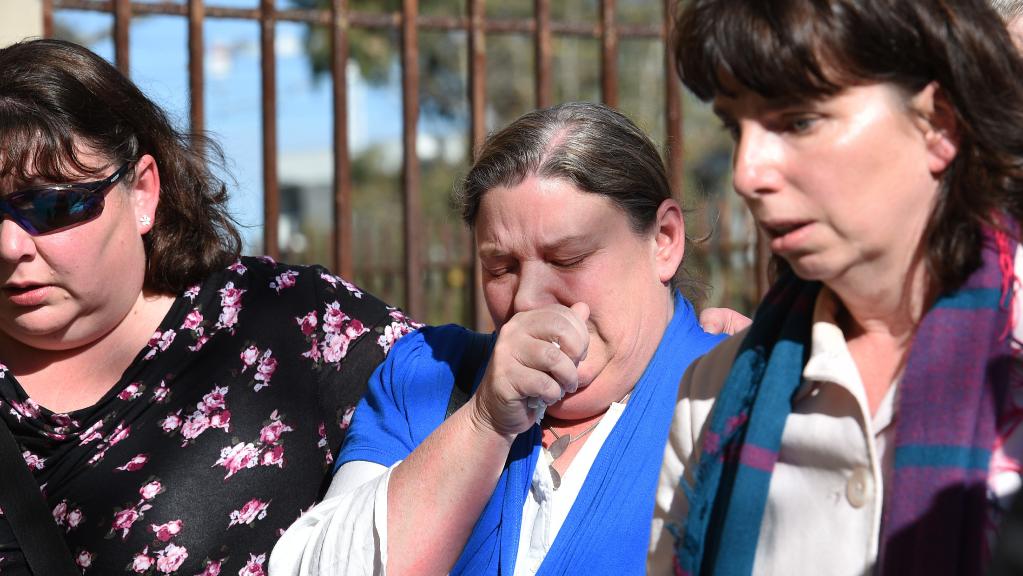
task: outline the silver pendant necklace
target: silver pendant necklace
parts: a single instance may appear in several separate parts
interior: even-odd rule
[[[549,468],[553,486],[555,490],[559,489],[561,482],[561,476],[554,466],[554,462],[565,453],[569,445],[584,437],[596,428],[602,419],[598,419],[595,423],[576,435],[566,434],[560,435],[551,427],[547,428],[556,439],[547,447],[542,450],[544,456]]]

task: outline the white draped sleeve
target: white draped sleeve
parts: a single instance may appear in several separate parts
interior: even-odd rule
[[[353,461],[342,465],[334,477],[324,499],[290,526],[273,549],[268,567],[270,576],[385,575],[387,542],[387,490],[392,467],[388,468],[378,464],[362,461]]]

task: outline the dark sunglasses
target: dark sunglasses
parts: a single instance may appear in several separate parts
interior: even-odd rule
[[[105,195],[125,176],[133,162],[128,161],[104,180],[79,183],[48,185],[17,191],[0,198],[0,211],[31,235],[35,236],[59,231],[82,224],[98,217],[103,212]]]

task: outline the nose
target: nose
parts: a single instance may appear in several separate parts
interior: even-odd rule
[[[13,262],[21,261],[32,257],[35,253],[35,243],[32,237],[22,228],[10,219],[5,217],[0,223],[0,261]]]
[[[546,264],[539,262],[528,262],[521,267],[518,281],[512,303],[513,307],[512,314],[535,309],[558,302],[556,295],[556,289],[558,285],[555,275],[547,268]]]
[[[778,136],[753,122],[743,126],[735,145],[733,161],[733,185],[737,193],[747,199],[753,199],[759,195],[772,192],[780,188],[781,178],[780,168],[782,157],[782,143],[778,141]]]

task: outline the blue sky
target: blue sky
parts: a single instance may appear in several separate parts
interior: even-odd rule
[[[232,187],[231,210],[246,229],[247,242],[261,238],[262,212],[262,167],[259,29],[256,21],[208,19],[205,25],[206,130],[212,131],[225,148],[229,169],[238,184]],[[282,160],[294,155],[322,153],[332,147],[331,83],[329,77],[315,81],[302,51],[303,24],[283,22],[276,25],[278,154]],[[132,79],[184,129],[188,125],[187,20],[176,16],[133,17],[130,33],[130,62]],[[354,150],[376,143],[401,139],[401,111],[400,80],[396,77],[384,87],[366,86],[354,68],[349,71],[349,141]],[[55,20],[74,30],[81,38],[100,38],[88,46],[107,59],[113,60],[113,43],[106,31],[112,26],[112,16],[96,12],[57,10]],[[216,6],[254,6],[254,0],[216,0]],[[279,164],[279,173],[287,170]]]

